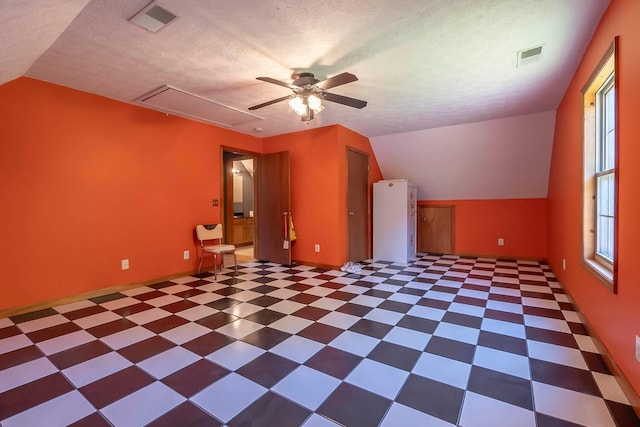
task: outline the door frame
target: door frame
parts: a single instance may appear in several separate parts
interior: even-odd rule
[[[232,180],[232,172],[227,169],[225,159],[225,152],[239,155],[245,158],[252,158],[254,162],[254,169],[256,160],[261,154],[261,153],[224,145],[220,145],[220,219],[223,224],[224,240],[226,243],[230,243],[230,236],[228,230],[233,229],[233,195],[231,191],[233,187]],[[258,235],[257,234],[258,222],[257,215],[254,215],[254,236]],[[257,251],[257,247],[258,243],[256,238],[254,237],[254,255]],[[256,185],[254,185],[254,204],[256,199]],[[256,179],[254,173],[254,180]]]
[[[366,235],[367,243],[367,258],[372,258],[372,205],[371,201],[372,185],[370,181],[370,153],[358,149],[347,145],[345,153],[346,159],[346,176],[347,180],[346,185],[345,205],[346,223],[346,251],[345,255],[348,262],[349,260],[350,249],[349,245],[350,239],[349,218],[348,214],[349,202],[349,151],[365,156],[367,159],[367,189],[366,193],[367,215],[367,231]]]

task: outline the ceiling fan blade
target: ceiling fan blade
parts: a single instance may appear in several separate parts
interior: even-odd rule
[[[268,77],[257,77],[257,79],[266,82],[282,86],[287,87],[291,89],[299,89],[299,87],[293,85],[288,83],[284,82]]]
[[[260,104],[247,108],[250,110],[254,110],[262,108],[279,102],[286,100],[290,98],[290,95],[279,98]]]
[[[348,97],[331,93],[325,92],[324,95],[324,100],[341,104],[360,109],[364,108],[367,104],[367,102],[353,98]]]
[[[324,90],[341,85],[348,83],[353,82],[358,80],[356,76],[350,73],[345,72],[320,82],[315,85]]]

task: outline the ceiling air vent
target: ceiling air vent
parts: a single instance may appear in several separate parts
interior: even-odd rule
[[[175,115],[230,128],[249,122],[256,120],[264,120],[261,117],[224,105],[203,97],[186,92],[168,85],[165,85],[143,96],[136,100],[140,105],[157,110]]]
[[[157,32],[178,18],[178,16],[159,5],[155,2],[152,2],[131,18],[130,17],[129,21],[151,32],[155,33]]]
[[[539,45],[531,48],[518,51],[517,56],[517,67],[519,68],[526,65],[537,62],[539,61],[542,55],[543,49],[543,45]]]

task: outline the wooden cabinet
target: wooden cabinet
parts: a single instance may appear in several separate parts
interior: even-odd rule
[[[254,223],[254,219],[252,218],[246,218],[246,227],[245,232],[246,230],[246,234],[245,236],[248,242],[253,243]]]
[[[239,218],[234,218],[233,229],[233,244],[240,246],[245,245],[249,245],[253,243],[253,239],[254,217],[241,217]]]

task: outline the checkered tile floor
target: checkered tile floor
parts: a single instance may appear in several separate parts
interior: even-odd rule
[[[292,268],[261,262],[242,264],[237,280],[223,274],[217,283],[206,273],[0,320],[0,422],[2,426],[143,426],[225,425],[234,426],[468,426],[638,426],[639,422],[548,266],[530,262],[425,255],[409,265],[370,262],[358,275],[300,265]]]

